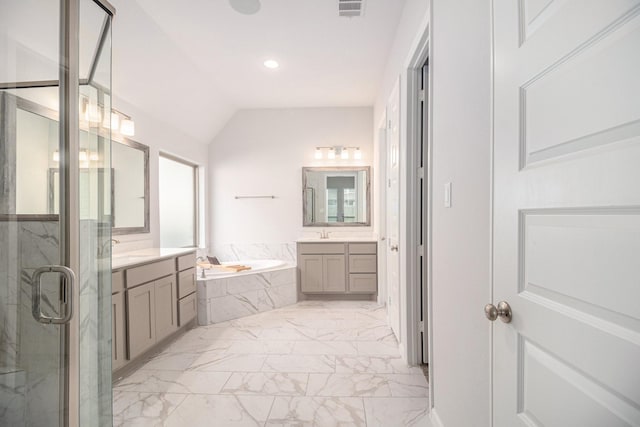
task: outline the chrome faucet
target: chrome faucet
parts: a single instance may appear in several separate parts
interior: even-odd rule
[[[322,229],[320,233],[320,238],[323,239],[328,239],[330,234],[330,232],[329,232],[324,229]]]
[[[114,244],[119,244],[120,242],[119,240],[111,238],[110,240],[106,241],[103,243],[98,251],[98,256],[103,256],[107,254],[107,247],[110,243],[111,246],[109,247],[114,248],[112,247],[116,245]]]
[[[196,262],[208,262],[208,259],[205,257],[203,256],[199,256],[196,258]],[[200,268],[201,272],[201,276],[199,276],[203,279],[206,279],[205,268],[201,267]]]

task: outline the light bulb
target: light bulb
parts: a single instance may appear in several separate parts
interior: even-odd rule
[[[100,107],[96,104],[88,104],[87,113],[87,118],[89,122],[94,123],[100,123],[102,120],[102,116]]]
[[[328,152],[328,159],[335,159],[335,150],[334,148],[330,148]]]
[[[315,159],[322,159],[322,152],[320,148],[316,148],[314,156]]]
[[[88,155],[87,151],[83,150],[82,149],[79,153],[79,161],[84,162],[86,162],[88,159]]]
[[[133,120],[129,119],[123,119],[120,124],[120,131],[123,135],[128,136],[134,136],[135,132],[135,124]]]
[[[59,162],[60,160],[60,154],[58,150],[55,150],[53,153],[53,157],[52,157],[54,162]]]
[[[347,148],[343,148],[341,152],[341,159],[343,159],[345,160],[349,158],[349,153]]]
[[[362,158],[362,151],[361,153],[360,148],[356,148],[354,154],[354,159],[359,160],[363,159]]]
[[[112,114],[106,116],[104,121],[103,122],[103,127],[107,129],[118,130],[120,126],[120,116],[116,113],[110,113]]]

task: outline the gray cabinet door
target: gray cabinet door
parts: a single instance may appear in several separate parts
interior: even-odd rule
[[[133,359],[150,347],[156,343],[155,281],[126,291],[127,305],[128,331],[128,345],[129,359]]]
[[[176,275],[156,280],[155,283],[155,314],[156,336],[156,340],[159,341],[178,329],[177,319],[177,294]]]
[[[299,255],[298,263],[300,268],[301,280],[301,292],[323,292],[323,255]]]
[[[112,370],[116,370],[125,364],[126,360],[125,345],[125,324],[124,301],[124,292],[120,292],[112,295]]]
[[[346,264],[345,255],[323,255],[323,290],[326,292],[346,292]]]

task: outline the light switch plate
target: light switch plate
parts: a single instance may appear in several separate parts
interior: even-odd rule
[[[451,182],[447,182],[446,184],[445,182],[444,202],[444,207],[447,208],[451,208],[452,204],[452,198],[451,200],[452,194],[452,184]]]

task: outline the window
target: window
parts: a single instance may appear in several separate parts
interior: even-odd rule
[[[198,210],[197,201],[197,166],[162,153],[161,152],[159,162],[160,243],[162,247],[192,247],[197,246],[197,214]]]

